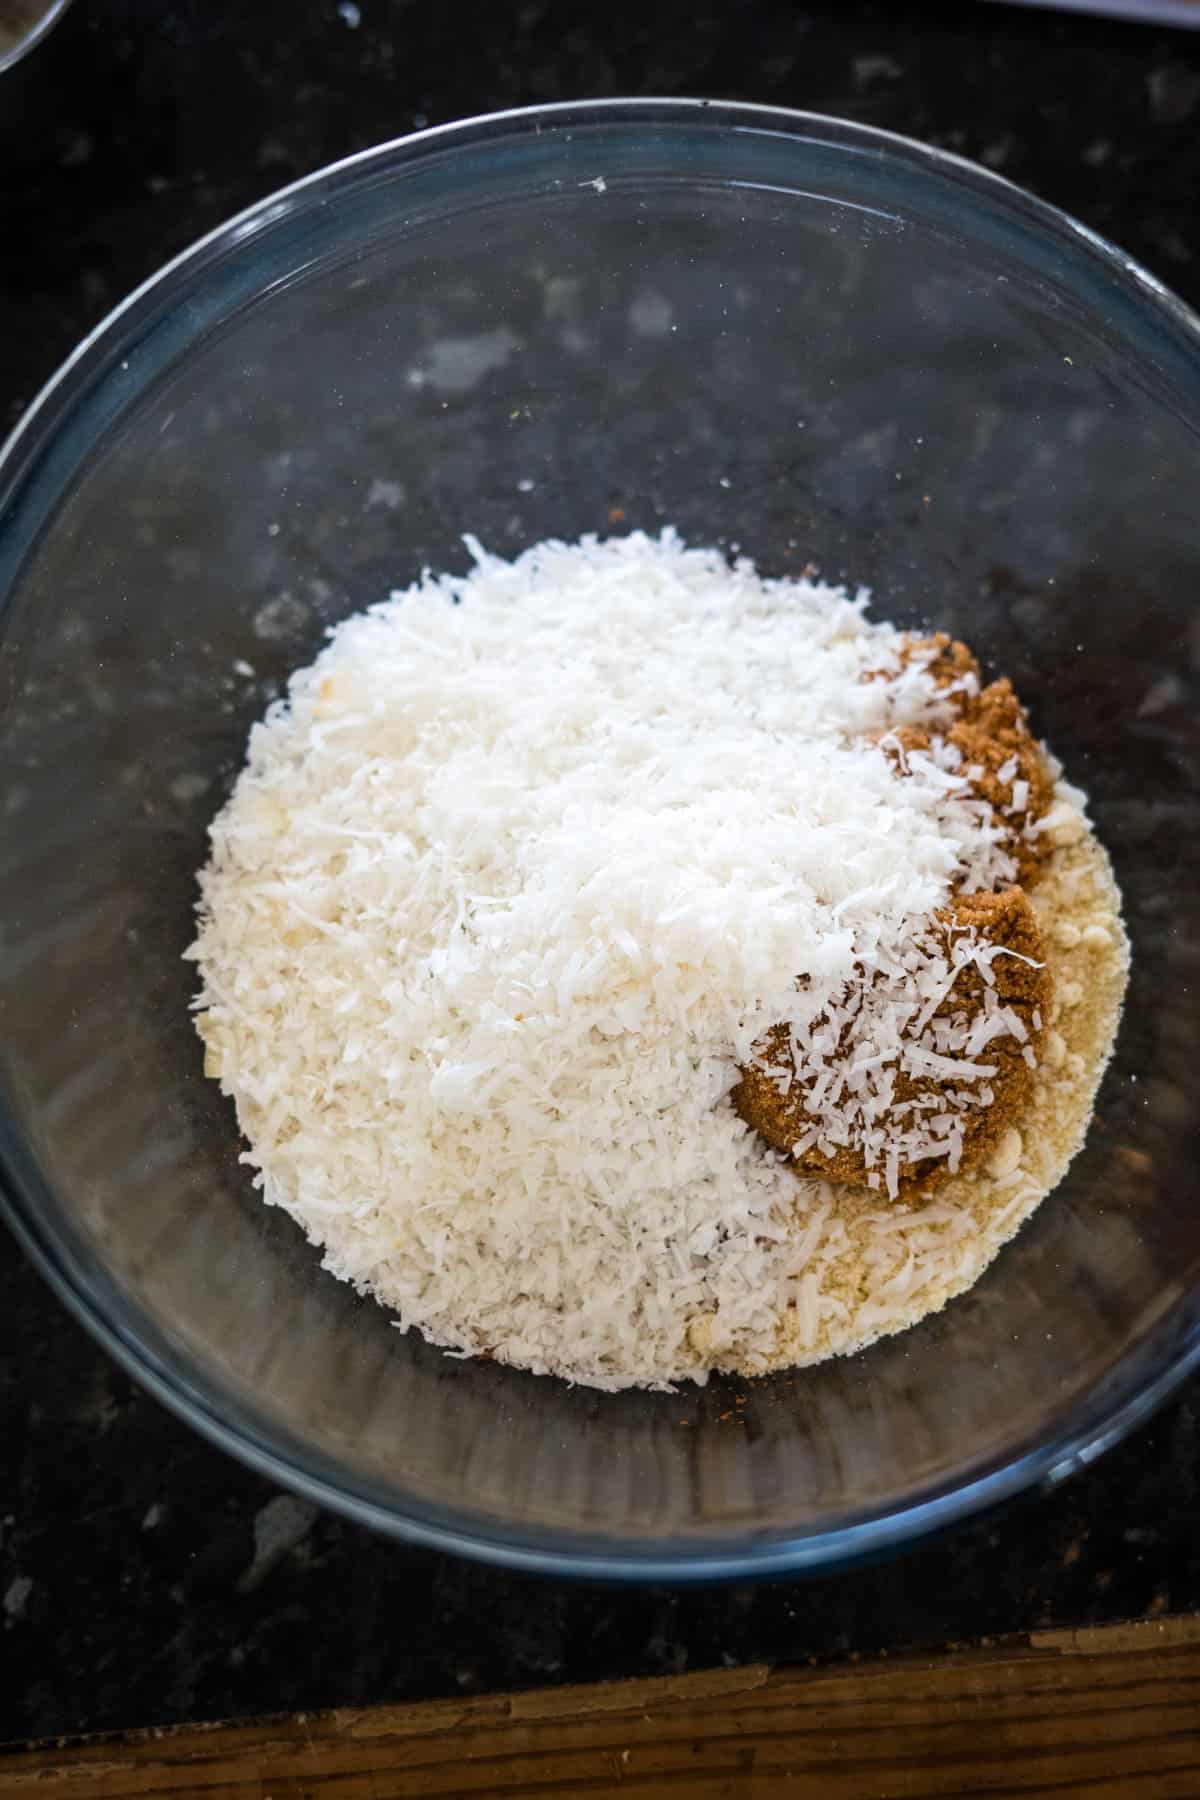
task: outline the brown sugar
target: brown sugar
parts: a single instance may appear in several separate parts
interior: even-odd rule
[[[1006,676],[981,687],[978,662],[966,645],[939,632],[928,637],[909,637],[899,653],[902,664],[919,660],[938,689],[954,688],[949,698],[959,717],[942,731],[904,725],[888,735],[899,742],[902,753],[929,749],[938,738],[958,750],[967,784],[987,802],[1017,864],[1017,883],[1028,888],[1040,879],[1047,847],[1027,829],[1046,814],[1053,800],[1054,780],[1046,760],[1029,727],[1027,713]]]
[[[953,639],[945,631],[926,635],[906,634],[899,652],[899,660],[903,666],[919,661],[938,689],[953,687],[966,699],[982,687],[980,667],[974,655],[964,643]]]
[[[995,819],[1006,829],[1018,868],[1018,880],[1023,886],[1039,880],[1045,853],[1037,838],[1026,838],[1026,827],[1047,813],[1053,799],[1053,781],[1045,759],[1028,726],[1027,717],[1007,677],[989,684],[963,708],[963,718],[946,733],[947,741],[960,750],[969,783],[991,805]]]
[[[989,987],[997,1004],[1015,1014],[1019,1029],[992,1038],[981,1056],[996,1072],[987,1079],[990,1102],[965,1106],[961,1114],[963,1133],[960,1172],[968,1173],[986,1160],[1020,1113],[1030,1091],[1032,1069],[1049,1014],[1052,991],[1040,929],[1026,893],[1018,887],[995,894],[960,895],[934,916],[950,935],[968,930],[1000,952],[990,959],[991,984],[974,961],[965,963],[933,1018],[949,1025],[970,1024],[984,1012]],[[774,1148],[790,1154],[810,1132],[812,1119],[805,1106],[806,1091],[798,1080],[787,1031],[777,1026],[763,1041],[757,1062],[745,1068],[732,1100],[738,1111]],[[879,1175],[869,1167],[862,1149],[854,1145],[823,1148],[814,1142],[794,1156],[795,1168],[802,1174],[857,1186],[878,1185]],[[950,1084],[896,1069],[895,1103],[938,1101],[950,1106]],[[899,1195],[947,1178],[952,1172],[945,1157],[899,1165]]]
[[[982,686],[978,661],[964,643],[941,633],[906,637],[898,654],[901,665],[918,662],[955,711],[952,720],[941,728],[900,724],[881,740],[901,775],[907,774],[910,754],[950,745],[958,752],[958,767],[970,788],[986,802],[1016,864],[1018,883],[1001,891],[954,895],[930,922],[950,942],[964,933],[994,954],[962,963],[928,1025],[946,1050],[987,1017],[992,1027],[980,1059],[992,1073],[975,1081],[911,1071],[922,1062],[915,1038],[904,1040],[884,1066],[892,1071],[887,1110],[895,1144],[905,1143],[901,1121],[923,1110],[958,1116],[960,1132],[956,1154],[913,1155],[894,1166],[888,1185],[893,1198],[981,1167],[996,1151],[1027,1101],[1053,997],[1043,939],[1027,891],[1040,880],[1050,850],[1029,827],[1048,812],[1054,797],[1054,775],[1030,730],[1026,713],[1007,677]],[[878,1141],[869,1148],[861,1131],[838,1143],[809,1102],[817,1076],[800,1077],[788,1028],[779,1025],[764,1036],[732,1097],[738,1111],[773,1147],[792,1156],[797,1173],[857,1187],[881,1185]],[[856,1051],[845,1025],[835,1052],[849,1063]],[[889,981],[878,974],[871,986]]]

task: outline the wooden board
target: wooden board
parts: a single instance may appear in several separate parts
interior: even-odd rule
[[[146,1731],[0,1750],[0,1800],[125,1799],[136,1796],[203,1796],[205,1800],[514,1800],[580,1796],[688,1800],[957,1800],[981,1795],[990,1800],[1185,1800],[1200,1795],[1200,1618],[1189,1616],[1074,1632],[1047,1632],[981,1649],[812,1668],[749,1667],[517,1694]]]

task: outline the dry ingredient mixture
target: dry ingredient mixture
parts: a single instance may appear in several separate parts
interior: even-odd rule
[[[1059,1178],[1082,1141],[1118,1021],[1129,959],[1115,883],[1083,808],[1005,681],[986,683],[969,649],[942,636],[920,638],[865,618],[866,598],[808,580],[769,580],[671,533],[540,545],[508,564],[468,540],[476,565],[467,577],[433,577],[344,623],[251,735],[247,764],[212,830],[194,946],[206,1069],[234,1099],[263,1199],[286,1208],[325,1251],[325,1264],[437,1344],[605,1388],[705,1379],[713,1367],[752,1374],[852,1351],[914,1322],[969,1286]]]

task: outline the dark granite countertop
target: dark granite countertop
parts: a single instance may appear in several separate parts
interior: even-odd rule
[[[1148,1427],[1059,1491],[1024,1499],[890,1562],[824,1580],[686,1593],[605,1590],[532,1581],[390,1543],[268,1486],[201,1441],[134,1386],[70,1320],[6,1235],[0,1237],[0,1734],[3,1738],[336,1704],[357,1704],[764,1659],[794,1660],[901,1649],[1200,1607],[1200,1387],[1195,1380]],[[174,251],[264,193],[343,154],[420,125],[488,109],[579,96],[643,93],[726,95],[837,112],[954,148],[1027,185],[1119,241],[1194,303],[1200,303],[1200,35],[968,2],[939,9],[891,3],[667,0],[652,9],[628,0],[521,0],[473,9],[403,0],[260,0],[252,7],[207,0],[77,0],[61,26],[28,61],[0,79],[0,419],[6,428],[81,334]]]

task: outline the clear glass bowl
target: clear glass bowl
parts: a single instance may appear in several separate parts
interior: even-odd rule
[[[918,145],[836,121],[737,106],[653,101],[585,105],[487,118],[381,147],[301,183],[212,234],[137,293],[83,345],[19,427],[0,464],[0,743],[7,777],[0,882],[0,1160],[11,1221],[59,1294],[146,1386],[213,1439],[280,1481],[397,1534],[507,1563],[566,1573],[682,1579],[813,1568],[876,1550],[1080,1465],[1145,1413],[1198,1357],[1197,1038],[1200,539],[1196,517],[1200,364],[1196,321],[1148,275],[1077,224],[985,172]],[[464,530],[508,553],[540,538],[668,523],[695,541],[740,545],[772,573],[804,567],[871,585],[883,616],[959,630],[1030,699],[1036,722],[1090,793],[1125,894],[1136,959],[1127,1016],[1088,1144],[1063,1185],[974,1290],[937,1317],[859,1357],[750,1383],[609,1396],[434,1352],[325,1274],[295,1225],[252,1193],[231,1109],[207,1080],[188,1014],[193,878],[252,721],[333,620],[433,568],[465,567]]]

